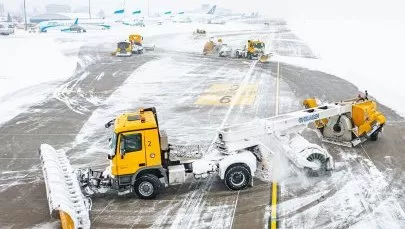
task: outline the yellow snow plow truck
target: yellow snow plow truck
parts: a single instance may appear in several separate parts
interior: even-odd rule
[[[264,54],[265,47],[265,43],[259,40],[248,40],[247,53],[247,58],[249,59],[258,58],[262,55]]]
[[[132,55],[132,47],[131,43],[126,41],[121,41],[123,42],[118,42],[117,45],[116,51],[111,54],[114,55],[118,57],[127,57]]]
[[[142,45],[143,37],[141,35],[137,34],[133,34],[129,35],[129,42],[131,43],[132,49],[132,53],[135,54],[142,54],[144,50],[143,43]]]
[[[118,41],[116,51],[111,54],[120,57],[125,57],[132,56],[132,54],[139,54],[143,53],[144,49],[143,44],[142,45],[143,38],[141,35],[137,34],[133,34],[129,35],[129,41],[125,41],[119,42]]]
[[[258,59],[260,62],[265,63],[269,62],[269,57],[270,59],[271,54],[265,52],[266,47],[264,42],[259,40],[248,40],[246,46],[245,44],[243,49],[236,49],[235,51],[235,55],[238,59],[239,58]]]
[[[334,169],[333,158],[325,149],[309,142],[299,135],[291,135],[279,138],[278,132],[288,130],[295,126],[315,123],[324,139],[334,143],[354,146],[369,139],[376,140],[385,123],[385,118],[377,109],[376,103],[366,97],[318,106],[315,99],[307,99],[304,103],[307,109],[267,118],[256,118],[249,122],[225,127],[218,131],[217,140],[213,147],[197,145],[182,146],[169,144],[167,134],[159,126],[156,109],[152,108],[140,109],[134,112],[120,114],[104,126],[112,129],[109,141],[108,167],[103,171],[97,171],[89,168],[74,170],[64,152],[53,148],[45,143],[41,145],[39,151],[51,215],[60,217],[63,228],[90,228],[89,212],[91,208],[90,195],[116,189],[119,194],[134,193],[141,199],[151,199],[157,196],[165,187],[184,183],[188,173],[195,178],[204,178],[216,173],[230,190],[241,190],[253,185],[253,177],[263,158],[262,153],[277,150],[288,158],[297,167],[311,174]],[[260,142],[260,136],[272,136],[282,147],[270,149]]]

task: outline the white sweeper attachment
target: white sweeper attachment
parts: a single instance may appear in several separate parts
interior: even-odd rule
[[[49,209],[52,217],[56,217],[59,215],[61,222],[62,229],[86,229],[90,228],[89,211],[91,207],[91,200],[87,198],[83,195],[74,170],[71,166],[64,152],[59,152],[49,145],[43,143],[40,147],[39,151],[41,162],[46,188]]]
[[[281,143],[285,142],[282,145],[284,153],[298,168],[303,169],[307,171],[309,175],[314,176],[318,175],[320,172],[333,170],[335,166],[334,165],[333,157],[329,154],[327,150],[316,144],[311,143],[299,134],[293,134],[293,136],[286,138],[287,142],[278,137],[279,142]]]

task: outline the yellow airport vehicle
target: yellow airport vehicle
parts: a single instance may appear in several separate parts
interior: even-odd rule
[[[197,30],[193,31],[193,38],[196,39],[202,38],[205,37],[207,32],[205,31],[207,30],[201,29],[195,29]]]
[[[206,55],[210,55],[216,53],[218,53],[221,48],[223,43],[222,42],[222,38],[218,38],[217,41],[218,42],[215,42],[213,37],[211,37],[205,44],[203,50],[203,54]]]
[[[104,126],[112,129],[109,141],[108,167],[102,171],[93,170],[89,168],[74,170],[64,152],[56,150],[49,145],[43,143],[39,150],[47,193],[49,207],[52,215],[58,212],[64,228],[90,228],[90,221],[88,213],[91,206],[91,201],[87,196],[109,190],[116,190],[119,194],[134,193],[141,199],[153,199],[168,186],[185,183],[187,174],[191,174],[195,179],[204,178],[216,173],[230,190],[241,190],[253,185],[253,177],[261,160],[263,150],[268,150],[257,138],[261,136],[272,135],[281,146],[283,153],[297,167],[307,171],[311,174],[334,169],[333,159],[327,151],[318,145],[310,143],[302,137],[298,135],[281,138],[275,133],[287,130],[296,126],[315,123],[323,139],[328,142],[348,146],[355,146],[369,139],[375,142],[385,123],[385,118],[377,109],[376,102],[369,99],[367,94],[363,97],[328,104],[318,105],[316,99],[311,98],[304,101],[306,109],[276,116],[267,118],[257,118],[248,122],[224,127],[218,131],[217,140],[209,157],[204,157],[207,149],[202,146],[181,146],[169,144],[168,137],[165,131],[160,129],[156,111],[154,107],[121,114]]]
[[[123,42],[118,42],[117,45],[116,51],[111,54],[114,55],[118,57],[128,57],[132,55],[132,47],[131,43],[126,41],[121,41]]]
[[[259,40],[248,40],[247,49],[247,54],[246,54],[248,59],[258,58],[259,59],[262,54],[263,56],[265,49],[265,43]]]
[[[246,45],[241,49],[235,49],[235,57],[238,58],[258,59],[260,63],[268,63],[270,58],[272,55],[272,53],[265,53],[265,47],[266,47],[264,42],[259,40],[248,40]]]
[[[142,54],[144,52],[144,48],[142,43],[144,38],[141,35],[137,34],[133,34],[129,35],[129,42],[131,43],[132,49],[132,53],[135,54]]]

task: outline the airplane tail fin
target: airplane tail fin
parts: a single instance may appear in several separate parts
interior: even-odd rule
[[[216,9],[216,5],[215,5],[206,13],[209,14],[213,15],[214,14]]]
[[[77,25],[78,23],[78,19],[77,17],[74,23],[74,25]]]

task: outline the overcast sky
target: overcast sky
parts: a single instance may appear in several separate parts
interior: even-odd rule
[[[251,0],[245,1],[239,0],[126,0],[127,10],[131,10],[140,9],[146,12],[148,1],[152,12],[161,12],[166,10],[179,11],[194,9],[201,6],[202,3],[216,4],[220,7],[231,9],[236,12],[242,12],[249,13],[255,11],[271,16],[298,19],[392,19],[405,18],[405,0],[306,0]],[[78,6],[86,6],[89,0],[26,0],[28,7],[43,10],[45,5],[51,3],[72,5],[73,10]],[[97,12],[102,8],[107,14],[117,9],[122,8],[124,0],[91,0],[93,11]],[[23,0],[0,0],[8,11],[15,11],[21,8]]]

